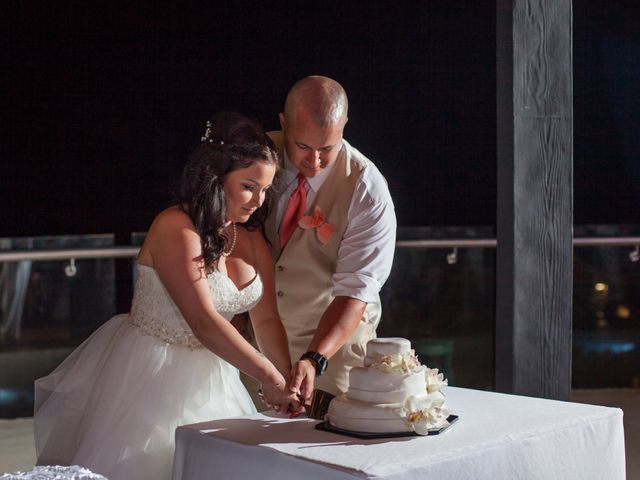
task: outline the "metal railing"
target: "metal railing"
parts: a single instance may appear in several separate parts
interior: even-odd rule
[[[401,240],[396,243],[397,247],[402,248],[427,248],[431,249],[460,248],[497,248],[497,239],[444,239],[442,240]],[[598,246],[636,246],[640,245],[640,237],[582,237],[573,239],[573,247]]]
[[[69,260],[73,262],[79,259],[124,258],[135,257],[139,251],[139,247],[131,246],[123,246],[119,247],[66,249],[28,250],[4,251],[0,253],[0,262],[14,262],[28,260],[36,261],[49,260]],[[488,239],[450,239],[428,240],[401,240],[396,243],[397,248],[440,249],[454,249],[446,258],[451,263],[457,262],[457,248],[497,248],[497,239]],[[630,260],[635,262],[640,260],[640,235],[631,237],[589,237],[573,238],[573,247],[608,246],[631,246],[636,248],[629,253]]]
[[[127,258],[134,257],[138,254],[140,247],[126,246],[120,247],[109,247],[93,248],[71,249],[20,250],[0,252],[0,262],[13,262],[27,260],[37,261],[46,260],[96,259],[103,258]]]
[[[445,239],[443,240],[404,240],[396,242],[397,248],[451,249],[453,250],[445,256],[447,263],[452,264],[457,263],[458,257],[458,248],[497,248],[497,239]],[[640,259],[640,237],[581,237],[572,239],[574,247],[609,246],[634,246],[635,248],[629,252],[629,260],[637,263]]]

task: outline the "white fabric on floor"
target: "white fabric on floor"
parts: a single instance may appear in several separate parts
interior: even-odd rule
[[[31,470],[5,474],[0,476],[0,480],[109,480],[101,475],[95,474],[89,470],[79,466],[75,465],[73,466],[36,466]]]

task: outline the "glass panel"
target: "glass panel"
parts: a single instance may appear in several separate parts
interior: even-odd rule
[[[632,261],[634,247],[597,247],[576,247],[574,251],[574,277],[573,372],[572,388],[640,388],[640,261]],[[603,237],[639,236],[640,230],[637,226],[623,226],[606,225],[576,227],[575,236]]]
[[[452,385],[492,390],[494,381],[495,248],[460,248],[454,260],[450,249],[397,248],[392,272],[382,291],[383,318],[378,331],[379,336],[402,336],[412,341],[423,363],[441,369]],[[35,379],[47,374],[59,364],[71,350],[116,313],[116,262],[112,259],[76,260],[77,274],[69,277],[65,272],[68,261],[28,261],[0,263],[0,417],[31,415],[33,406],[32,384]],[[640,387],[640,262],[631,262],[632,247],[576,247],[574,254],[573,388]],[[0,250],[108,247],[115,243],[112,235],[72,236],[74,237],[0,239]],[[495,235],[490,227],[415,228],[399,228],[398,240],[469,238],[491,238]],[[575,227],[576,237],[640,235],[640,226]],[[146,234],[132,233],[131,244],[140,246]]]
[[[492,390],[494,379],[495,249],[459,249],[456,264],[448,264],[447,257],[451,250],[414,249],[399,248],[396,252],[393,270],[382,291],[383,319],[378,331],[379,336],[402,336],[412,340],[423,362],[442,369],[453,385]],[[574,251],[573,347],[572,388],[593,388],[640,387],[640,261],[632,262],[634,247],[576,247]],[[490,229],[428,228],[400,228],[398,239],[490,238],[494,235]],[[576,226],[575,237],[619,237],[640,235],[639,226],[606,226]]]
[[[470,248],[458,250],[456,261],[452,263],[451,249],[397,248],[392,272],[381,293],[382,305],[382,321],[378,329],[378,336],[398,336],[410,339],[422,363],[441,369],[451,385],[492,390],[494,382],[495,253],[495,249]],[[443,228],[414,227],[398,229],[398,240],[464,238],[491,238],[495,235],[491,228],[484,227],[466,228],[455,227]]]
[[[64,272],[69,261],[25,261],[0,263],[0,417],[32,415],[33,380],[49,373],[78,345],[98,327],[116,313],[115,302],[115,276],[113,259],[89,259],[75,261],[76,273],[71,277]],[[113,235],[76,236],[0,239],[0,249],[4,251],[108,247],[113,245]]]

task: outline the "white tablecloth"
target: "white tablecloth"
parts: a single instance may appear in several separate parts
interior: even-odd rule
[[[441,434],[435,436],[366,440],[315,430],[316,421],[307,419],[291,419],[260,413],[240,418],[220,420],[179,427],[176,432],[176,449],[173,480],[250,479],[348,479],[358,478],[396,480],[403,479],[488,479],[567,479],[622,480],[626,477],[622,410],[611,408],[457,388],[448,386],[444,391],[449,409],[461,418]]]

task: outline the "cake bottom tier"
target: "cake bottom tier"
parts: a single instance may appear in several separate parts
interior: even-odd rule
[[[348,399],[345,394],[333,399],[330,404],[326,418],[329,423],[335,427],[356,432],[373,433],[408,432],[412,431],[411,427],[401,416],[399,410],[402,409],[402,403],[380,404],[376,404]]]

